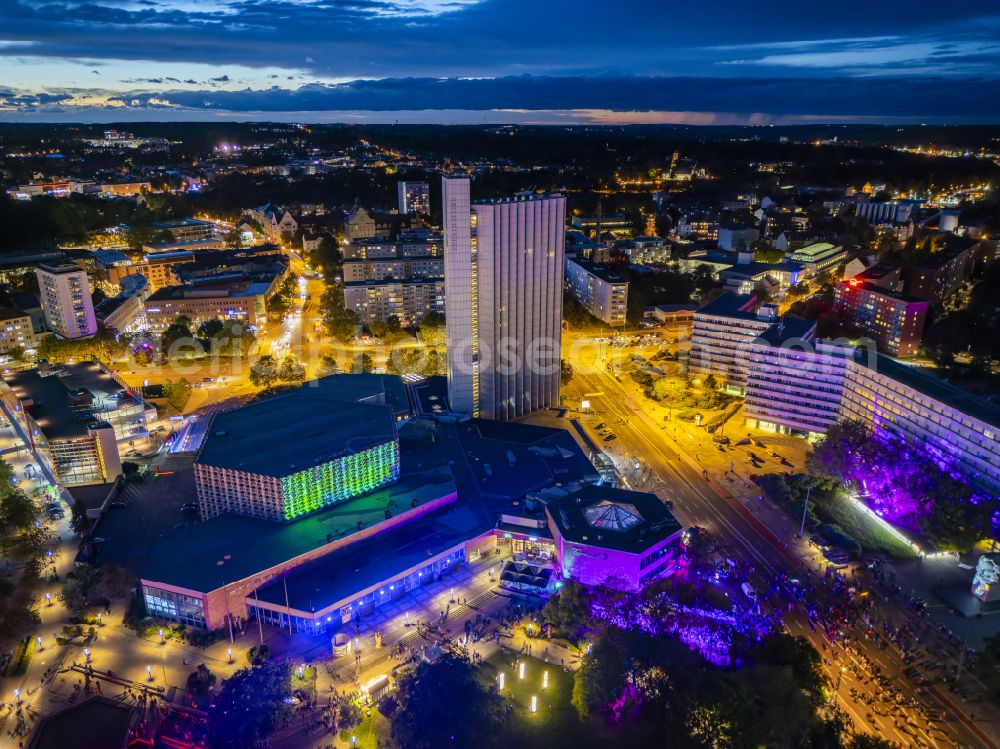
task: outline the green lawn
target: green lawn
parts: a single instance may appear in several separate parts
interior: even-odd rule
[[[910,546],[888,531],[882,523],[856,507],[853,503],[845,499],[824,502],[819,509],[819,514],[838,526],[859,543],[864,551],[882,551],[898,559],[911,559],[916,554]]]
[[[495,655],[483,664],[481,674],[495,684],[498,673],[502,671],[505,675],[505,686],[503,694],[513,709],[503,730],[501,745],[529,749],[559,749],[563,747],[582,749],[587,747],[608,746],[606,737],[595,736],[595,725],[581,722],[571,702],[573,673],[533,657],[521,658],[525,663],[525,680],[519,680],[515,653],[502,652]],[[529,710],[532,695],[537,696],[537,712],[533,714]],[[547,670],[549,676],[547,689],[542,687],[543,674]]]

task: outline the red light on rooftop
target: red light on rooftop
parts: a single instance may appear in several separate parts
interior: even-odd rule
[[[851,288],[856,288],[860,286],[861,284],[862,283],[855,278],[853,278],[848,281],[849,286],[853,287]]]

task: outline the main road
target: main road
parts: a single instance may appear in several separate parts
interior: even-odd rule
[[[590,407],[599,413],[594,418],[604,422],[616,433],[618,439],[605,444],[621,457],[634,454],[649,469],[660,494],[674,502],[674,513],[685,526],[701,525],[726,542],[733,561],[752,564],[751,579],[757,590],[769,590],[782,575],[806,580],[810,577],[823,601],[833,604],[831,595],[793,546],[780,539],[751,510],[717,481],[710,461],[700,461],[713,447],[708,437],[695,438],[686,432],[679,446],[662,426],[647,414],[628,386],[607,372],[577,373],[567,390],[579,397],[590,394]],[[982,746],[993,749],[998,745],[974,719],[955,704],[959,699],[935,687],[921,692],[903,676],[904,665],[891,647],[880,650],[863,637],[855,638],[851,649],[828,641],[821,628],[811,626],[804,610],[798,605],[784,613],[785,625],[791,633],[804,636],[824,655],[824,667],[838,688],[835,697],[859,730],[886,737],[908,747]],[[880,665],[882,674],[890,677],[892,687],[882,687],[867,673],[873,664]],[[923,710],[906,709],[894,704],[890,709],[880,709],[889,697],[928,707]],[[852,689],[860,696],[867,694],[876,702],[873,709],[848,697]],[[929,722],[926,714],[948,713],[948,721]]]

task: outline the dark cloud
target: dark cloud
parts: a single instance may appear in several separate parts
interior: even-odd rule
[[[854,116],[984,118],[1000,116],[1000,84],[992,80],[919,77],[906,79],[846,79],[643,77],[517,77],[477,80],[409,78],[360,81],[336,85],[309,84],[296,89],[274,87],[260,90],[135,92],[119,97],[123,103],[165,100],[178,107],[243,112],[391,111],[421,109],[510,110],[567,110],[596,109],[621,111],[764,113],[774,115]]]
[[[85,61],[89,68],[104,64],[138,93],[116,95],[124,105],[165,100],[181,107],[237,112],[321,111],[424,109],[580,109],[749,112],[985,118],[997,111],[996,82],[1000,77],[1000,11],[995,0],[968,0],[950,5],[943,15],[938,0],[911,0],[902,13],[897,3],[843,0],[836,7],[799,0],[772,0],[763,14],[759,5],[740,0],[682,3],[655,0],[441,0],[219,0],[201,3],[173,0],[0,0],[0,66],[3,55]],[[173,63],[199,63],[231,72],[202,80],[169,77]],[[155,78],[128,78],[132,62],[156,62]],[[231,91],[246,81],[258,83],[253,89]],[[354,79],[352,83],[330,86],[322,81]],[[265,69],[256,77],[245,69]],[[293,82],[315,82],[293,89]],[[177,91],[183,84],[199,91]]]

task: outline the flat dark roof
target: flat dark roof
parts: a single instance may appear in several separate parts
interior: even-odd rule
[[[514,500],[523,498],[527,494],[553,485],[572,486],[578,483],[599,480],[600,476],[568,431],[531,425],[485,420],[470,420],[456,425],[465,459],[483,497],[494,500]]]
[[[4,378],[15,394],[22,400],[30,399],[33,403],[27,410],[48,439],[68,439],[87,436],[88,426],[100,420],[91,411],[88,405],[73,405],[72,391],[85,390],[99,400],[108,400],[119,397],[126,390],[96,364],[89,362],[82,362],[54,368],[52,374],[41,376],[38,369],[15,371],[6,374]]]
[[[84,746],[88,749],[121,749],[126,746],[134,709],[130,706],[103,696],[95,695],[80,703],[66,708],[57,713],[41,717],[28,745],[28,749],[64,749]]]
[[[731,317],[741,319],[757,319],[757,315],[753,310],[745,311],[746,307],[754,301],[754,296],[725,292],[697,310],[698,313],[717,316]]]
[[[587,260],[576,258],[567,258],[567,261],[575,264],[581,268],[608,283],[615,284],[627,284],[628,280],[619,274],[613,269],[606,266],[597,265]]]
[[[395,439],[394,413],[390,407],[337,400],[322,391],[305,388],[268,398],[215,416],[197,461],[202,464],[280,478]]]
[[[860,289],[880,296],[910,304],[918,304],[929,305],[929,302],[915,297],[880,286],[871,282],[865,281],[855,285],[849,281],[838,284],[848,292],[856,289]]]
[[[885,355],[877,354],[875,371],[905,384],[926,395],[954,408],[971,417],[979,419],[1000,429],[1000,408],[986,400],[966,390],[952,384],[925,371],[899,362]]]
[[[403,477],[393,484],[290,523],[279,523],[259,518],[234,514],[226,514],[171,532],[156,543],[141,577],[150,584],[163,583],[205,593],[271,568],[335,540],[356,534],[359,521],[366,529],[385,521],[385,510],[398,514],[440,498],[455,492],[455,484],[449,469],[442,468]]]
[[[811,340],[816,329],[816,322],[799,317],[795,315],[788,314],[783,316],[780,321],[772,325],[760,335],[758,339],[762,339],[774,346],[778,346],[792,339],[804,339]]]
[[[409,413],[411,409],[405,385],[401,376],[387,374],[360,373],[356,374],[336,374],[303,383],[302,388],[336,400],[382,404],[392,408],[396,414]]]
[[[465,504],[456,504],[332,553],[294,570],[282,579],[274,579],[257,590],[256,599],[284,607],[286,586],[289,607],[303,611],[316,612],[354,596],[359,592],[385,581],[489,530],[494,525],[480,517]]]
[[[609,487],[588,485],[563,498],[546,500],[547,512],[555,523],[564,539],[572,542],[633,553],[638,553],[681,531],[681,525],[656,495],[616,489]],[[638,522],[622,530],[616,530],[607,522],[593,523],[587,517],[588,510],[599,511],[613,507],[623,510],[624,517],[638,517]]]

